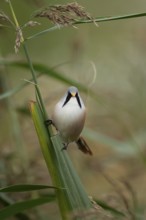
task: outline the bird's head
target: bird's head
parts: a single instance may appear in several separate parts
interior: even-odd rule
[[[80,108],[82,108],[81,102],[78,90],[76,87],[72,86],[70,88],[69,86],[67,93],[65,95],[65,100],[62,107],[63,107],[69,102],[71,98],[76,98],[76,99],[78,103]]]

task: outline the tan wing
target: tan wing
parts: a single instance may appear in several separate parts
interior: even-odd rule
[[[80,150],[84,153],[86,154],[93,155],[93,154],[86,142],[83,138],[84,137],[80,137],[77,142],[76,140],[76,144],[77,143],[79,150]]]

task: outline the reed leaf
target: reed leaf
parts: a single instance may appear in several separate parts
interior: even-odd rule
[[[12,185],[7,187],[1,188],[0,189],[0,193],[3,192],[24,192],[37,190],[46,189],[57,189],[56,187],[52,186],[43,185],[25,184],[20,184],[18,185]]]
[[[60,150],[64,147],[58,135],[54,135],[49,133],[44,123],[44,119],[41,111],[38,104],[34,102],[30,102],[30,109],[33,120],[38,136],[43,154],[49,171],[52,179],[53,185],[59,188],[62,188],[62,190],[55,190],[59,205],[62,218],[64,220],[70,218],[68,217],[74,215],[77,213],[84,213],[84,217],[75,219],[85,219],[85,212],[89,213],[91,210],[93,211],[92,205],[90,200],[87,195],[83,186],[70,160],[66,151]],[[95,219],[94,217],[90,219]]]
[[[27,210],[43,204],[48,203],[54,201],[55,197],[54,194],[53,194],[46,197],[40,197],[33,199],[31,199],[15,203],[8,206],[0,210],[0,219],[2,220],[7,219],[12,216],[25,210]]]
[[[100,200],[95,199],[94,201],[105,210],[109,211],[113,214],[119,217],[120,218],[121,217],[125,217],[126,215],[122,212],[110,206],[104,202]]]
[[[85,93],[87,93],[87,91],[89,95],[98,101],[100,101],[97,95],[91,90],[86,86],[78,82],[67,77],[63,75],[63,73],[56,71],[52,68],[48,67],[48,66],[37,62],[36,64],[34,61],[33,66],[34,68],[37,73],[46,75],[65,84],[69,85],[73,85],[75,86],[81,91]],[[29,70],[30,72],[30,68],[29,63],[28,63],[24,61],[16,61],[0,60],[0,65],[14,66]],[[4,94],[0,95],[0,99],[6,98],[7,97],[12,94],[12,95],[14,94],[23,88],[27,85],[27,82],[26,82],[22,84],[22,87],[21,86],[15,87],[11,92],[11,90]]]
[[[126,19],[130,19],[144,17],[146,16],[146,15],[145,11],[144,13],[137,13],[122,15],[114,16],[96,17],[93,19],[80,19],[72,23],[72,25],[85,24],[89,23],[93,23],[98,22],[96,23],[103,22],[121,20]],[[64,28],[67,26],[61,25],[57,25],[53,26],[49,28],[34,34],[35,35],[30,36],[25,39],[25,41],[30,40],[34,38],[36,38],[48,33],[49,32],[51,32],[57,30],[61,30],[59,29]]]

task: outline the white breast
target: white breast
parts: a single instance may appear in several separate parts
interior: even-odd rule
[[[85,118],[85,114],[86,110],[84,105],[82,101],[82,105],[81,109],[75,97],[72,97],[66,105],[64,107],[62,100],[56,105],[54,110],[52,120],[53,118],[53,122],[60,133],[63,139],[66,143],[69,143],[75,141],[79,138],[81,132],[84,126]]]

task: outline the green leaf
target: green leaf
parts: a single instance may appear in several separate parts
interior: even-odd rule
[[[51,126],[49,126],[48,130],[46,129],[42,113],[40,109],[38,104],[34,102],[30,102],[30,110],[38,136],[43,154],[49,171],[52,179],[53,185],[63,188],[65,190],[55,190],[58,200],[61,214],[63,220],[69,219],[67,215],[79,212],[79,213],[86,212],[90,212],[92,208],[92,204],[76,172],[66,151],[61,150],[64,146],[61,141],[59,136],[52,133]],[[85,219],[83,218],[76,218],[79,219]],[[95,217],[90,219],[96,219]]]
[[[0,187],[0,192],[22,192],[31,191],[45,189],[60,189],[58,188],[53,186],[41,185],[35,185],[31,184],[33,185],[25,184],[21,184],[19,185],[12,185],[7,187],[1,188]]]
[[[95,199],[94,201],[100,206],[104,209],[109,211],[117,216],[125,217],[125,214],[122,212],[108,205],[104,202],[100,200]]]
[[[121,155],[124,155],[124,157],[128,157],[130,156],[137,155],[138,151],[138,150],[134,145],[133,137],[131,137],[124,141],[120,141],[118,140],[101,133],[98,132],[88,128],[85,128],[83,133],[84,133],[86,137],[99,143],[106,145],[114,150],[117,154],[118,157],[118,154],[121,158]],[[142,139],[142,133],[140,134],[136,134],[134,135],[134,139],[136,143],[140,143],[143,147],[146,140],[145,135],[145,131],[143,134],[144,139]]]
[[[9,217],[21,212],[25,210],[30,209],[37,206],[54,201],[55,197],[55,195],[53,194],[51,195],[48,196],[50,197],[41,197],[34,199],[32,199],[24,201],[18,202],[14,204],[8,206],[0,210],[0,219],[3,220],[9,218]]]
[[[0,203],[4,205],[2,206],[6,206],[14,204],[14,201],[4,193],[0,193]],[[18,213],[15,215],[17,219],[24,220],[30,220],[30,219],[26,214],[22,213]]]
[[[11,96],[15,94],[25,87],[28,83],[24,83],[20,85],[13,88],[14,89],[9,90],[6,92],[0,95],[0,100],[4,99]]]
[[[87,92],[95,99],[99,101],[99,100],[96,94],[91,90],[87,87],[82,84],[63,75],[63,73],[56,71],[52,68],[50,68],[47,66],[43,64],[37,63],[33,63],[34,70],[41,74],[44,74],[54,79],[62,82],[68,85],[73,85],[77,87],[80,91],[87,93]],[[0,63],[2,65],[14,66],[26,69],[30,71],[30,68],[28,63],[23,61],[15,61],[1,60]],[[20,88],[21,90],[21,86],[14,88],[16,89],[11,90],[4,94],[0,95],[0,99],[7,97],[12,94],[12,95],[16,93],[15,92],[19,91]],[[22,84],[22,88],[26,85],[28,84],[26,82]]]

